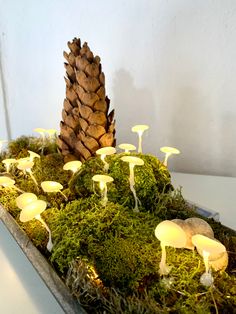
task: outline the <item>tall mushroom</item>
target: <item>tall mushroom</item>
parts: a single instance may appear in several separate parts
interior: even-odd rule
[[[210,270],[209,264],[209,260],[210,258],[214,259],[215,258],[221,254],[225,254],[226,250],[225,246],[217,240],[215,239],[211,239],[203,235],[197,234],[192,237],[192,242],[196,247],[198,252],[203,258],[205,267],[205,271],[202,275],[200,279],[200,282],[205,286],[210,286],[212,285],[214,280]]]
[[[167,162],[169,157],[173,154],[180,154],[180,151],[178,149],[171,147],[164,146],[166,147],[161,147],[160,150],[161,152],[165,153],[165,158],[163,162],[163,163],[167,168]]]
[[[167,275],[170,271],[170,267],[166,265],[166,251],[165,247],[170,246],[176,248],[181,248],[185,247],[186,241],[187,241],[185,232],[182,228],[173,222],[168,220],[165,220],[158,224],[155,230],[155,235],[157,238],[161,243],[162,255],[161,260],[159,266],[159,271],[160,275]]]
[[[15,163],[16,161],[17,160],[13,158],[10,158],[2,160],[2,163],[5,165],[6,171],[7,172],[9,173],[11,165]]]
[[[134,132],[138,134],[138,152],[141,153],[142,153],[142,136],[144,132],[144,131],[149,129],[149,126],[147,125],[136,125],[132,127],[132,132]]]
[[[130,153],[130,151],[136,150],[136,147],[134,145],[126,143],[121,143],[123,144],[118,145],[119,148],[124,150],[125,153]]]
[[[30,160],[28,161],[34,161],[35,158],[40,158],[40,155],[32,151],[28,150],[28,152],[30,155],[28,159]]]
[[[110,176],[106,175],[94,175],[92,178],[93,181],[95,182],[99,182],[99,186],[101,191],[102,196],[102,200],[101,202],[103,206],[106,206],[108,200],[107,195],[107,183],[114,181],[112,180],[114,179]]]
[[[123,161],[128,163],[129,164],[129,168],[130,176],[129,175],[130,190],[132,191],[135,201],[135,206],[133,210],[135,212],[139,212],[138,205],[139,201],[140,202],[136,194],[135,185],[134,168],[136,166],[140,166],[144,165],[144,161],[140,158],[132,156],[124,156],[120,159]]]
[[[104,165],[104,171],[107,172],[109,168],[109,164],[105,161],[105,157],[108,155],[111,155],[116,153],[116,149],[114,147],[108,146],[109,147],[104,147],[97,150],[96,153],[96,154],[101,156],[101,160],[103,161]]]
[[[38,200],[30,201],[29,202],[25,201],[27,198],[26,196],[25,199],[23,202],[18,200],[18,204],[22,205],[21,202],[23,203],[25,202],[27,203],[24,207],[18,208],[22,209],[21,213],[20,214],[20,221],[25,222],[29,221],[35,218],[36,219],[41,222],[41,223],[45,228],[48,232],[49,236],[49,239],[47,245],[47,250],[51,252],[53,245],[51,237],[51,231],[48,226],[43,219],[42,219],[40,214],[46,209],[47,205],[47,203],[46,202],[42,200]]]
[[[55,181],[43,181],[42,183],[41,181],[41,186],[44,192],[51,193],[59,193],[64,197],[67,202],[68,200],[68,199],[65,194],[61,191],[63,188],[63,186],[59,183]]]

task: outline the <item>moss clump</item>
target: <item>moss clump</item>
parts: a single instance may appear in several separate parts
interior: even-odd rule
[[[147,211],[153,211],[156,207],[160,193],[167,192],[171,189],[170,176],[166,167],[154,156],[138,154],[131,154],[134,156],[138,156],[144,160],[144,166],[139,166],[135,167],[135,187],[137,195],[141,203],[140,210]],[[108,175],[114,178],[114,182],[109,184],[108,191],[108,197],[112,202],[117,203],[130,208],[134,208],[134,198],[129,185],[129,168],[128,164],[122,161],[121,158],[125,154],[118,154],[107,157],[109,165]],[[72,192],[81,197],[87,197],[94,193],[95,186],[92,180],[93,175],[98,174],[104,174],[103,164],[99,157],[95,157],[85,162],[79,172],[74,177],[69,186]],[[99,191],[97,188],[97,192],[99,195]]]

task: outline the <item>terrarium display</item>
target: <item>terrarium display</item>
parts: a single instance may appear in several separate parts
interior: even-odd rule
[[[47,259],[67,285],[70,292],[88,313],[234,313],[236,306],[236,233],[213,220],[202,217],[183,198],[180,190],[174,190],[171,184],[171,177],[167,167],[167,160],[171,153],[179,153],[178,150],[167,147],[161,150],[167,154],[160,160],[155,156],[145,154],[142,147],[141,134],[137,128],[130,126],[130,132],[137,132],[139,137],[138,152],[135,146],[127,143],[115,147],[113,114],[108,114],[109,102],[104,95],[104,76],[101,71],[100,60],[93,56],[87,45],[81,47],[78,39],[69,44],[71,52],[65,55],[68,61],[66,65],[67,74],[66,85],[67,97],[64,103],[63,120],[59,137],[44,133],[37,137],[21,137],[11,142],[0,152],[0,202],[26,233],[35,246]],[[88,148],[86,143],[95,143],[93,137],[87,132],[91,125],[96,128],[100,124],[91,119],[97,116],[107,117],[102,127],[106,130],[95,139],[97,144]],[[85,101],[93,97],[97,99],[91,106]],[[88,149],[89,155],[85,154],[81,147]],[[90,115],[83,116],[85,108]],[[138,125],[144,127],[141,131],[147,130],[148,126]],[[103,137],[111,140],[103,143]],[[83,161],[70,163],[72,159]],[[55,143],[59,143],[60,151]],[[104,152],[103,146],[108,147]],[[90,88],[91,84],[97,87]]]

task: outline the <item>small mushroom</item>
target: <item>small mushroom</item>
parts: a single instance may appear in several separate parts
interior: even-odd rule
[[[24,193],[17,197],[16,200],[17,207],[21,209],[22,210],[25,206],[34,201],[37,200],[37,196],[33,193],[27,193],[29,192],[25,193]]]
[[[184,230],[186,234],[187,240],[185,248],[192,250],[194,250],[194,246],[192,242],[192,236],[196,234],[200,234],[206,236],[210,238],[214,238],[214,233],[210,225],[204,220],[200,218],[196,217],[192,217],[184,220],[180,219],[173,219],[172,221],[177,224]]]
[[[134,145],[126,143],[123,143],[118,146],[119,148],[124,150],[126,154],[127,153],[131,153],[129,152],[137,149],[136,148]]]
[[[17,168],[23,172],[24,174],[28,173],[33,181],[38,191],[38,185],[37,181],[32,172],[32,170],[31,170],[34,165],[34,162],[33,161],[23,160],[18,160],[18,163]]]
[[[173,154],[180,154],[180,151],[178,149],[171,147],[169,147],[165,146],[167,147],[161,147],[160,150],[161,152],[165,153],[165,158],[163,162],[163,163],[167,168],[167,162],[169,157]]]
[[[28,152],[30,155],[28,159],[30,160],[28,161],[32,161],[30,162],[34,161],[35,158],[40,158],[40,155],[32,151],[28,150]]]
[[[116,149],[114,147],[108,146],[109,147],[104,147],[97,150],[96,153],[96,154],[101,156],[101,160],[103,161],[104,165],[104,171],[107,172],[109,168],[109,164],[105,161],[105,157],[108,155],[111,155],[116,153]]]
[[[47,205],[47,204],[45,201],[41,200],[34,200],[34,201],[27,203],[22,209],[22,210],[20,214],[20,221],[25,222],[29,221],[35,218],[36,219],[41,222],[41,223],[49,233],[49,240],[47,244],[47,248],[49,252],[50,250],[51,252],[53,245],[51,237],[51,231],[48,226],[41,217],[41,215],[40,214],[46,209]]]
[[[20,193],[24,193],[24,191],[23,191],[17,187],[15,185],[15,180],[12,179],[6,176],[0,176],[0,186],[6,187],[7,188],[14,189],[20,192]]]
[[[59,183],[55,181],[43,181],[42,183],[41,181],[41,186],[44,192],[51,193],[59,193],[64,197],[67,202],[68,200],[68,199],[65,194],[61,191],[63,188],[63,186]]]
[[[55,139],[57,132],[57,130],[55,129],[46,129],[45,132],[46,133],[49,135],[49,139],[51,142],[54,138]]]
[[[8,158],[10,159],[6,159],[2,160],[2,162],[5,166],[7,174],[8,173],[9,173],[11,165],[15,163],[16,161],[16,159],[12,158]]]
[[[134,132],[138,134],[138,152],[141,153],[142,153],[142,136],[144,132],[144,131],[149,129],[149,126],[147,125],[136,125],[132,127],[132,132]]]
[[[81,168],[82,164],[83,163],[77,160],[73,160],[75,161],[70,161],[65,164],[64,163],[63,170],[69,171],[68,170],[72,171],[73,175]]]
[[[161,261],[159,265],[160,269],[159,268],[159,273],[162,275],[167,275],[170,271],[170,267],[166,265],[166,252],[165,248],[166,246],[170,246],[176,248],[184,248],[186,243],[186,235],[184,231],[180,226],[173,222],[168,220],[165,220],[158,224],[155,230],[155,235],[157,238],[161,243],[162,254]]]
[[[45,144],[45,139],[46,139],[45,137],[46,129],[42,128],[35,128],[34,131],[35,132],[40,134],[42,138],[42,140],[41,153],[43,153]]]
[[[140,158],[132,156],[125,156],[121,157],[121,160],[125,162],[128,162],[129,166],[130,177],[129,175],[130,190],[132,191],[132,192],[134,196],[135,202],[135,206],[133,210],[135,212],[139,212],[138,205],[140,202],[136,194],[135,186],[134,169],[135,166],[140,166],[144,165],[144,161]]]
[[[99,186],[101,191],[102,197],[102,201],[101,201],[103,206],[106,206],[108,200],[107,195],[107,183],[114,181],[112,180],[114,179],[110,176],[106,175],[94,175],[92,178],[93,181],[95,182],[99,182]]]
[[[196,247],[198,252],[203,258],[205,267],[205,271],[201,277],[200,280],[201,283],[206,286],[210,286],[212,285],[214,280],[211,273],[209,261],[213,258],[213,260],[223,254],[227,253],[226,250],[225,246],[217,240],[209,238],[203,235],[197,234],[192,237],[192,242]]]

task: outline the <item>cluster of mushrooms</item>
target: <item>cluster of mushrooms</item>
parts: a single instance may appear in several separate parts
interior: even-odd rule
[[[38,199],[36,194],[23,191],[16,186],[15,181],[11,176],[11,171],[14,166],[25,176],[29,175],[34,183],[38,193],[39,191],[39,185],[33,173],[32,169],[35,163],[34,161],[36,158],[40,158],[40,155],[32,151],[28,150],[29,156],[19,159],[9,158],[2,161],[7,172],[0,176],[0,187],[17,190],[21,195],[16,198],[16,203],[18,208],[21,209],[20,217],[20,221],[25,222],[29,221],[35,218],[43,225],[48,232],[49,236],[49,240],[46,248],[51,251],[53,246],[51,236],[51,231],[40,215],[47,207],[47,203],[45,201]],[[129,164],[129,177],[130,189],[132,192],[135,200],[134,213],[139,211],[138,207],[140,202],[136,194],[135,187],[134,167],[144,165],[144,161],[140,158],[129,155],[131,151],[137,150],[135,146],[131,144],[124,143],[117,146],[127,154],[120,159]],[[101,194],[101,202],[103,206],[106,206],[108,200],[107,195],[107,183],[112,182],[113,178],[106,174],[105,175],[97,174],[92,177],[92,181],[99,183]],[[66,201],[68,200],[66,196],[62,191],[63,187],[59,182],[53,181],[44,181],[39,184],[45,193],[59,193],[64,197]],[[105,147],[96,151],[96,154],[99,155],[104,165],[104,172],[107,173],[109,169],[109,165],[106,160],[106,156],[117,153],[115,147]],[[33,130],[41,135],[42,143],[42,147],[41,152],[43,152],[46,140],[52,141],[56,134],[56,130],[50,129],[37,128]],[[138,134],[138,152],[142,154],[142,136],[145,130],[149,128],[147,125],[135,125],[132,129],[132,131]],[[64,170],[72,171],[72,176],[81,168],[82,164],[79,160],[67,162],[63,167]],[[170,155],[181,153],[176,148],[168,147],[162,147],[160,150],[166,154],[163,163],[167,167],[167,161]],[[3,144],[7,141],[0,140],[0,154]]]
[[[159,267],[159,271],[160,275],[167,275],[172,268],[166,264],[166,251],[165,247],[168,246],[176,248],[184,248],[192,250],[196,248],[198,252],[203,258],[205,268],[205,272],[201,275],[200,281],[203,285],[208,287],[213,284],[213,277],[211,273],[211,267],[216,271],[225,270],[228,264],[228,255],[225,246],[216,239],[214,237],[214,233],[210,225],[202,219],[195,217],[184,220],[179,219],[169,220],[165,220],[158,224],[155,230],[155,235],[160,242],[162,251],[162,255]]]

